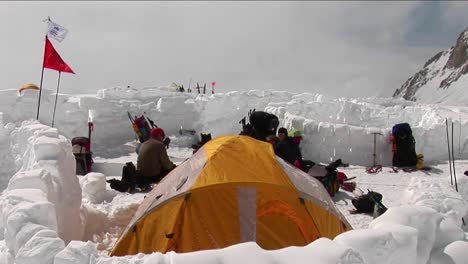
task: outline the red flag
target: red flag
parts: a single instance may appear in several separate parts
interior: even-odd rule
[[[216,84],[216,82],[214,80],[211,84],[213,85],[211,86],[215,86]]]
[[[64,62],[47,37],[46,38],[46,44],[44,58],[44,62],[43,67],[61,72],[66,72],[74,74],[73,70]]]

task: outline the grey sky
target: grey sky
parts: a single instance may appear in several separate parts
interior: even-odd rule
[[[453,45],[460,32],[468,26],[468,2],[388,2],[294,2],[290,1],[232,2],[163,1],[71,2],[0,2],[0,33],[3,37],[0,47],[0,89],[16,89],[27,83],[39,84],[46,26],[42,20],[50,16],[52,20],[68,29],[70,33],[62,43],[52,42],[56,49],[77,74],[62,74],[61,93],[94,93],[99,89],[121,86],[143,87],[165,85],[173,82],[182,83],[187,87],[191,77],[192,84],[216,81],[218,91],[269,89],[299,92],[317,92],[332,96],[389,96],[434,54]],[[55,71],[45,69],[43,88],[55,89],[58,75]]]

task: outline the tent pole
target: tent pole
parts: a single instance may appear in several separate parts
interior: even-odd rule
[[[59,71],[59,75],[58,80],[56,94],[54,108],[52,121],[52,125],[50,126],[54,127],[54,123],[56,108],[58,95],[60,82],[61,76],[61,71]]]

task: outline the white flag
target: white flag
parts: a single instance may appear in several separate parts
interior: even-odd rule
[[[61,43],[66,36],[68,32],[68,30],[61,26],[49,20],[48,23],[48,29],[47,36],[56,40]]]

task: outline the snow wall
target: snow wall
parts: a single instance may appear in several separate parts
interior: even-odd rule
[[[94,242],[84,242],[86,221],[82,214],[85,209],[81,204],[82,194],[78,178],[74,173],[76,168],[72,153],[70,140],[59,134],[57,129],[48,127],[34,120],[25,120],[18,128],[11,124],[0,126],[2,133],[9,135],[10,150],[6,154],[13,162],[16,172],[9,180],[8,185],[0,197],[0,209],[2,213],[0,220],[0,263],[27,264],[31,263],[50,264],[89,263],[103,264],[112,263],[120,264],[141,263],[232,263],[233,258],[264,263],[284,263],[299,262],[313,257],[319,263],[376,263],[425,264],[430,259],[441,256],[440,251],[446,252],[446,256],[458,256],[457,264],[466,259],[463,254],[468,248],[468,243],[464,241],[464,233],[460,227],[461,217],[467,212],[467,205],[459,193],[451,192],[442,202],[447,206],[435,206],[432,197],[424,195],[417,190],[427,190],[427,186],[418,186],[424,183],[419,180],[411,184],[406,193],[409,204],[390,208],[385,214],[371,222],[369,229],[354,230],[341,234],[333,239],[321,238],[304,247],[292,247],[276,250],[264,250],[252,242],[235,245],[222,249],[180,254],[172,252],[165,254],[158,253],[121,257],[111,257],[99,253]],[[443,259],[438,262],[433,259],[432,264],[446,263]],[[1,163],[2,167],[9,164]]]
[[[194,139],[196,143],[199,133],[211,133],[213,137],[229,134],[238,134],[241,129],[240,120],[245,117],[250,109],[263,110],[277,115],[280,119],[280,126],[302,130],[304,139],[301,145],[304,158],[319,162],[327,163],[340,157],[347,163],[366,166],[373,164],[374,132],[376,139],[376,164],[391,165],[391,148],[389,137],[392,126],[398,123],[406,122],[411,125],[416,142],[416,152],[424,154],[426,163],[443,162],[447,159],[447,135],[445,119],[449,118],[449,125],[453,120],[455,158],[468,159],[468,107],[448,107],[440,105],[428,105],[391,98],[347,98],[331,99],[319,94],[302,93],[297,94],[281,91],[267,91],[254,90],[246,92],[233,92],[214,94],[205,94],[177,92],[171,87],[137,89],[115,88],[99,90],[96,95],[73,95],[59,94],[58,98],[54,125],[60,133],[70,139],[74,137],[88,135],[88,116],[91,109],[94,127],[92,134],[92,148],[95,156],[110,158],[126,155],[129,150],[121,146],[127,142],[132,141],[135,137],[127,112],[133,115],[140,115],[144,112],[170,135],[177,135],[181,127],[185,129],[194,129],[198,132]],[[34,90],[25,91],[20,96],[16,90],[2,90],[0,94],[3,99],[0,104],[4,124],[36,118],[38,92]],[[42,94],[39,121],[44,124],[51,125],[55,96],[51,91],[44,90]]]

